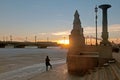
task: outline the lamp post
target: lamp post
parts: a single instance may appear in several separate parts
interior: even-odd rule
[[[10,40],[12,43],[12,35],[10,35]]]
[[[27,43],[27,36],[25,40]]]
[[[5,37],[3,35],[3,41],[5,41]]]
[[[47,42],[49,42],[49,37],[47,37]]]
[[[97,15],[98,9],[96,5],[95,10],[95,20],[96,32],[96,47],[98,45],[97,40]]]
[[[64,38],[64,45],[66,41],[65,42],[66,37],[62,37]]]
[[[37,36],[35,36],[35,44],[37,41]]]

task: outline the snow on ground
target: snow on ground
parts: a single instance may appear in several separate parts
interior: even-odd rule
[[[0,74],[0,80],[28,80],[32,77],[39,73],[45,72],[46,67],[45,69],[45,63],[39,63],[41,64],[36,64],[29,66],[21,68],[11,71],[3,73]],[[58,61],[52,61],[51,63],[53,66],[59,64],[65,63],[65,60],[60,60]]]

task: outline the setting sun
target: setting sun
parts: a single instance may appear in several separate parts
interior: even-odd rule
[[[69,40],[59,40],[58,43],[61,44],[69,44]]]

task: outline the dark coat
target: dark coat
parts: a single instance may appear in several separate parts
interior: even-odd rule
[[[52,65],[50,63],[50,59],[48,57],[45,59],[46,65],[47,66]]]

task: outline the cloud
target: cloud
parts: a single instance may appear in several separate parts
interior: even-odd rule
[[[112,25],[109,25],[108,27],[109,37],[112,38],[116,38],[120,37],[118,34],[120,33],[120,24],[116,24]],[[84,32],[84,36],[91,36],[95,37],[96,29],[95,27],[91,26],[85,26],[87,27],[83,27],[84,31],[83,34]],[[72,30],[65,30],[67,31],[63,31],[51,33],[49,33],[53,36],[66,36],[70,35],[70,31]],[[99,26],[97,27],[98,37],[99,38],[101,39],[102,32],[102,28],[103,27]]]
[[[84,34],[95,34],[96,32],[96,28],[92,26],[86,26],[88,27],[84,27]],[[98,34],[99,33],[102,32],[102,28],[98,26],[97,29]]]
[[[48,33],[39,33],[39,35],[46,35]]]
[[[120,24],[113,24],[115,25],[111,25],[107,28],[109,28],[109,32],[120,32]]]
[[[109,33],[116,32],[120,32],[120,24],[116,24],[112,25],[109,25],[108,27],[108,31]],[[92,26],[86,26],[88,27],[84,27],[84,33],[87,34],[95,34],[96,30],[96,28]],[[102,27],[100,26],[97,27],[97,32],[100,33],[102,32]]]
[[[60,36],[65,35],[69,35],[70,33],[69,29],[68,31],[63,31],[59,32],[51,33],[53,35]]]
[[[120,34],[119,36],[120,32],[120,24],[114,24],[112,25],[108,25],[109,39],[110,41],[114,41],[116,43],[120,43]],[[96,29],[95,31],[96,28],[92,26],[87,26],[82,28],[84,28],[84,36],[91,36],[95,38]],[[98,34],[98,39],[101,40],[102,30],[102,26],[98,26],[98,30],[97,28]]]
[[[37,36],[37,40],[39,41],[43,40],[47,40],[47,38],[48,36],[51,41],[54,40],[64,39],[63,38],[63,36],[67,38],[65,39],[69,39],[69,34],[70,36],[71,32],[72,29],[69,30],[56,32],[46,32],[48,33],[44,32],[31,34],[27,35],[28,39],[28,41],[34,41],[35,37],[36,36]],[[109,39],[115,39],[115,41],[118,37],[120,40],[120,34],[119,36],[120,30],[120,24],[115,24],[113,25],[108,25]],[[95,27],[91,26],[85,26],[87,27],[83,27],[84,31],[85,32],[83,32],[85,37],[88,36],[92,36],[94,39],[95,35]],[[24,41],[26,37],[27,36],[21,35],[15,35],[17,36],[13,36],[13,40],[22,41]],[[102,27],[100,26],[98,26],[98,38],[102,39],[101,38],[102,33],[101,35],[102,30]],[[3,36],[0,36],[0,39],[3,40]],[[9,37],[8,38],[9,40]]]

